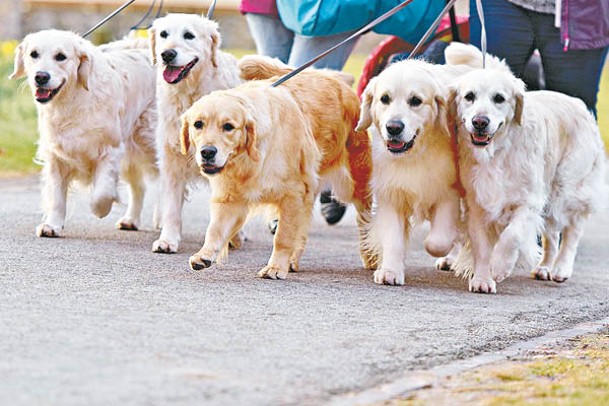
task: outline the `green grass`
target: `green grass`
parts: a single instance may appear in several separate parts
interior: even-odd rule
[[[30,91],[23,80],[15,81],[10,81],[6,78],[12,71],[12,61],[15,42],[0,43],[0,176],[4,177],[37,172],[40,168],[33,160],[36,148],[37,130],[36,109]],[[605,144],[609,151],[609,63],[603,74],[599,96],[599,123]],[[357,84],[367,55],[354,54],[348,60],[344,70],[354,76]],[[248,50],[232,50],[231,52],[238,58],[254,51]]]

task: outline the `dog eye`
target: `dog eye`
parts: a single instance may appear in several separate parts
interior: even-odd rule
[[[30,57],[34,59],[38,58],[39,56],[38,52],[37,51],[33,51],[30,53]]]
[[[391,100],[389,96],[386,94],[382,96],[381,95],[380,101],[384,104],[388,105],[389,104]]]
[[[465,100],[472,102],[475,100],[475,96],[473,92],[468,92],[464,97]]]
[[[227,132],[233,131],[235,127],[230,123],[225,123],[223,126],[223,130]]]
[[[60,62],[65,60],[68,58],[62,53],[57,53],[59,54],[55,55],[55,59],[56,61],[60,61]]]
[[[204,123],[200,120],[193,122],[193,126],[197,129],[202,129],[204,124],[202,124]]]
[[[494,103],[499,104],[503,103],[505,101],[505,97],[500,94],[496,94],[493,98]]]
[[[195,38],[194,34],[191,34],[193,33],[187,31],[183,34],[183,38],[187,40],[191,40]]]
[[[162,38],[167,38],[168,36],[168,35],[167,31],[164,30],[160,32],[159,36]]]
[[[415,96],[413,96],[408,102],[408,104],[412,107],[416,107],[422,104],[422,100],[419,98]]]

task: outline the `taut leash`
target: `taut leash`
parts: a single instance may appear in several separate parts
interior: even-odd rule
[[[127,7],[132,4],[135,0],[129,0],[119,7],[106,17],[99,22],[94,26],[82,35],[83,38],[85,38],[98,28],[104,24],[108,21]]]

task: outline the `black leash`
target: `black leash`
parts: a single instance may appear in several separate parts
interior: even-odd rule
[[[444,8],[440,13],[436,19],[428,29],[426,32],[416,45],[415,47],[406,59],[410,59],[414,57],[418,53],[421,48],[426,42],[435,32],[437,27],[440,23],[445,14],[452,8],[456,0],[449,0]]]
[[[127,0],[124,4],[119,7],[89,30],[82,35],[83,38],[85,38],[102,25],[106,23],[108,21],[127,7],[132,4],[135,0]]]
[[[211,19],[214,13],[217,0],[213,0],[207,13],[206,17],[207,19]]]
[[[414,0],[405,0],[404,2],[399,4],[357,31],[346,39],[319,55],[282,77],[272,84],[271,87],[275,87],[283,83],[299,73],[338,48],[348,42],[371,29],[371,28],[384,21],[411,3]]]
[[[449,16],[450,20],[452,37],[452,41],[457,42],[461,42],[459,30],[456,18],[456,13],[454,5],[450,8],[449,12]],[[448,4],[449,0],[447,0]]]

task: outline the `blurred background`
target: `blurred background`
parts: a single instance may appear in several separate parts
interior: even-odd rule
[[[14,50],[20,39],[30,32],[51,28],[71,30],[80,33],[84,33],[122,4],[125,0],[0,0],[0,176],[17,176],[37,172],[40,167],[33,162],[37,136],[36,112],[34,102],[24,81],[10,82],[7,77],[12,71]],[[249,32],[245,18],[238,10],[240,0],[218,0],[214,18],[219,23],[224,49],[238,57],[255,52],[255,46]],[[132,27],[142,20],[151,8],[150,14],[139,25],[145,28],[157,14],[161,0],[136,0],[133,4],[95,31],[89,38],[95,43],[104,43],[127,35]],[[362,36],[344,69],[358,80],[366,60],[370,53],[386,36],[369,33]],[[609,149],[609,69],[606,63],[601,84],[598,107],[598,118],[605,144]],[[169,12],[206,13],[212,0],[163,0],[160,17]],[[468,0],[458,0],[456,14],[467,15],[469,11]],[[147,31],[143,29],[137,33],[145,37]]]

